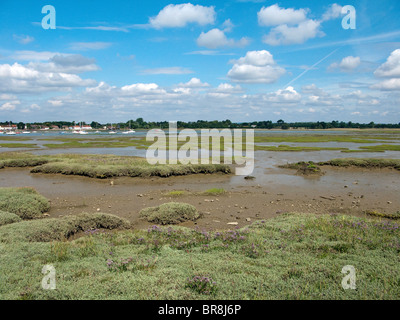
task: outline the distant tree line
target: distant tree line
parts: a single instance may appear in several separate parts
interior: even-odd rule
[[[270,121],[259,121],[234,123],[229,120],[217,121],[219,120],[210,121],[200,120],[193,122],[189,122],[177,121],[178,128],[189,128],[193,129],[206,128],[216,128],[220,129],[227,128],[246,128],[269,129],[281,129],[285,130],[292,129],[336,129],[340,128],[345,129],[369,129],[373,128],[384,129],[389,129],[400,128],[400,122],[397,124],[384,124],[371,122],[367,124],[363,123],[359,123],[339,121],[323,122],[325,121],[309,122],[286,122],[281,119],[276,122]],[[94,121],[90,123],[83,122],[53,121],[26,123],[22,122],[14,123],[12,121],[0,122],[0,126],[17,125],[17,129],[24,129],[25,125],[29,129],[33,127],[47,127],[51,128],[56,126],[61,129],[67,127],[72,127],[76,125],[89,125],[95,129],[109,128],[118,129],[152,129],[156,128],[161,129],[166,129],[170,126],[168,121],[156,122],[146,122],[142,117],[135,120],[130,120],[126,122],[114,123],[101,123]]]

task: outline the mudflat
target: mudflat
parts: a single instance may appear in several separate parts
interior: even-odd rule
[[[193,204],[204,216],[195,222],[187,222],[180,224],[189,227],[197,227],[208,230],[227,229],[248,225],[257,220],[269,219],[286,212],[295,212],[320,214],[339,213],[365,217],[365,210],[375,210],[385,213],[392,213],[399,209],[400,201],[398,196],[400,189],[399,181],[400,171],[385,169],[342,168],[323,167],[324,176],[298,176],[293,170],[276,168],[267,171],[253,179],[246,179],[237,176],[221,174],[200,174],[187,176],[139,178],[126,177],[105,179],[95,179],[86,177],[31,173],[28,168],[5,168],[0,171],[0,187],[33,187],[51,201],[50,217],[56,217],[95,212],[110,213],[131,221],[136,228],[146,228],[151,224],[139,218],[140,209],[172,201]],[[204,192],[212,188],[222,189],[226,192],[213,194]]]

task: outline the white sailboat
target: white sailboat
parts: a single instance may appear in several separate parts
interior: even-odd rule
[[[135,130],[132,130],[131,125],[131,120],[130,122],[130,130],[122,132],[124,134],[130,134],[135,133]]]

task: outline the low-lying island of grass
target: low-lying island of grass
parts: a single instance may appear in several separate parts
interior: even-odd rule
[[[4,153],[0,155],[0,168],[11,167],[32,167],[31,173],[46,173],[70,175],[79,175],[94,178],[105,178],[120,177],[124,176],[129,177],[145,177],[156,176],[163,177],[204,173],[208,174],[215,173],[231,173],[231,166],[223,164],[197,164],[155,165],[151,165],[144,158],[124,156],[106,155],[89,155],[71,154],[53,155],[37,156],[27,153]]]
[[[342,167],[342,168],[355,167],[371,169],[378,169],[387,168],[391,169],[400,170],[400,159],[387,159],[365,158],[345,158],[341,159],[336,159],[325,161],[315,163],[311,161],[305,162],[303,161],[295,163],[290,163],[283,165],[278,166],[282,168],[292,169],[296,169],[298,173],[304,174],[319,173],[321,172],[321,166]]]

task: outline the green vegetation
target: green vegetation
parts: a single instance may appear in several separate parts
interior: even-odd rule
[[[289,152],[301,152],[324,151],[328,151],[326,150],[333,151],[344,151],[348,149],[344,148],[340,148],[322,147],[314,147],[294,146],[281,145],[279,146],[263,146],[255,145],[254,150],[257,151],[268,151]]]
[[[42,157],[32,155],[32,154],[27,153],[13,152],[7,152],[3,153],[0,153],[0,170],[1,168],[10,167],[32,167],[44,164],[49,162],[49,157],[45,156],[40,156]]]
[[[368,215],[382,218],[391,219],[395,220],[400,219],[400,211],[399,211],[395,213],[383,213],[381,212],[368,210],[366,213]]]
[[[400,139],[400,135],[394,136],[368,135],[361,133],[355,133],[351,135],[336,135],[314,134],[303,135],[299,134],[293,135],[284,135],[262,136],[254,136],[255,143],[278,143],[282,142],[299,143],[325,143],[329,142],[350,143],[375,143],[388,140],[391,141]]]
[[[32,188],[0,188],[0,210],[4,211],[18,215],[21,219],[28,219],[39,218],[43,216],[43,213],[47,212],[50,208],[50,204],[49,201],[38,193]]]
[[[0,226],[22,221],[22,219],[17,215],[13,213],[2,211],[0,211]]]
[[[187,194],[187,191],[181,190],[174,190],[169,192],[168,192],[163,195],[167,196],[176,197],[181,196]]]
[[[5,148],[36,148],[39,147],[35,144],[29,143],[31,144],[15,143],[0,143],[0,147]]]
[[[175,300],[208,299],[234,300],[251,299],[369,299],[384,300],[397,299],[400,295],[400,275],[398,271],[398,258],[400,251],[400,226],[394,222],[377,219],[364,219],[348,216],[323,215],[283,214],[273,219],[256,222],[246,228],[229,231],[210,232],[177,227],[152,227],[147,230],[104,231],[91,228],[104,227],[102,223],[89,223],[82,226],[79,222],[70,224],[77,227],[51,227],[58,220],[46,219],[20,222],[0,227],[0,295],[2,299],[171,299]],[[41,285],[43,277],[42,269],[45,264],[52,264],[56,271],[57,290],[42,290]],[[344,276],[341,272],[345,265],[353,265],[356,270],[356,290],[344,290],[341,285]],[[70,230],[87,231],[82,237],[71,241],[53,241],[72,235]],[[38,226],[44,223],[42,232]],[[112,222],[112,226],[120,225]]]
[[[139,138],[117,137],[96,137],[91,139],[75,138],[51,138],[41,139],[44,140],[57,141],[61,141],[64,143],[54,143],[44,144],[45,147],[52,149],[77,148],[116,148],[135,147],[138,149],[143,149],[151,145],[153,142],[147,142],[145,138]]]
[[[26,153],[4,153],[0,155],[0,168],[5,167],[20,167],[33,166],[31,173],[47,173],[71,175],[78,175],[102,179],[106,178],[127,176],[128,177],[148,177],[153,176],[166,177],[180,175],[198,174],[202,173],[207,174],[218,173],[218,172],[227,174],[232,172],[230,166],[222,164],[192,164],[184,165],[180,164],[174,165],[151,165],[143,158],[123,156],[105,155],[89,155],[69,154],[41,156],[36,156]]]
[[[284,168],[292,169],[296,169],[298,174],[307,175],[311,175],[316,174],[321,175],[322,173],[321,169],[318,165],[311,161],[307,162],[300,162],[292,164],[288,164],[279,166],[279,167]]]
[[[1,227],[0,232],[0,242],[6,243],[19,242],[44,242],[59,241],[67,239],[77,234],[96,229],[120,229],[129,228],[130,224],[125,220],[113,215],[100,213],[82,213],[82,214],[60,218],[49,218],[18,222]]]
[[[356,150],[344,150],[341,152],[349,153],[368,152],[382,152],[382,153],[386,151],[400,151],[400,145],[378,145],[376,146],[361,146],[360,149]]]
[[[207,190],[202,194],[209,195],[219,195],[224,194],[227,192],[222,188],[212,188]]]
[[[344,158],[342,159],[335,159],[327,161],[319,162],[318,165],[325,166],[348,167],[352,166],[356,167],[371,168],[390,168],[400,170],[400,159],[385,159],[363,158]]]
[[[183,203],[169,202],[171,203],[165,203],[159,206],[146,208],[140,211],[140,217],[145,219],[150,222],[164,225],[169,224],[177,224],[189,220],[193,221],[197,220],[201,216],[195,207],[189,204]]]
[[[332,160],[315,163],[311,161],[307,162],[302,161],[297,163],[290,163],[283,165],[278,166],[281,168],[296,169],[300,173],[320,173],[321,171],[320,166],[348,167],[376,168],[389,168],[393,169],[400,170],[400,159],[386,159],[364,158],[344,158],[342,159],[332,159]]]

